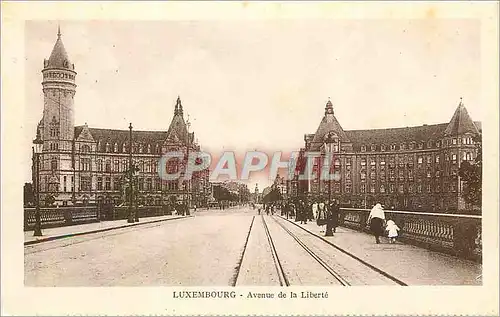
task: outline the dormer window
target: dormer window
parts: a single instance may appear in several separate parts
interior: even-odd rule
[[[151,146],[149,143],[147,147],[147,152],[150,153],[151,153]]]
[[[376,151],[376,146],[377,145],[373,144],[371,146],[371,151]]]
[[[158,144],[156,146],[156,153],[160,153],[160,148]]]
[[[418,149],[423,149],[423,143],[421,142],[420,144],[419,142]]]
[[[105,150],[106,152],[110,152],[110,144],[107,142],[105,146]]]
[[[396,149],[396,145],[395,144],[391,144],[391,151],[395,151]]]
[[[441,145],[441,141],[436,141],[436,147],[438,147],[438,149]]]
[[[427,148],[432,148],[432,141],[428,141],[427,144]]]
[[[406,146],[405,143],[401,143],[400,146],[400,150],[405,150]]]
[[[409,145],[409,149],[412,150],[415,148],[415,142],[411,142]]]
[[[118,145],[115,141],[114,148],[114,152],[118,152]]]
[[[385,151],[386,149],[385,145],[383,143],[380,147],[381,151]]]
[[[365,152],[366,151],[366,147],[367,146],[363,145],[361,147],[361,152]]]
[[[122,146],[122,152],[125,153],[127,152],[126,147],[126,143],[123,143]]]

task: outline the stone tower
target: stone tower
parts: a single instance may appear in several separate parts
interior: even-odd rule
[[[59,27],[56,42],[49,58],[45,59],[42,72],[43,78],[42,83],[44,98],[44,105],[43,116],[37,131],[43,140],[43,154],[40,166],[41,193],[50,193],[57,199],[61,192],[72,192],[74,186],[72,156],[74,136],[74,96],[76,87],[75,82],[76,73],[73,65],[69,59],[61,38],[61,33]]]

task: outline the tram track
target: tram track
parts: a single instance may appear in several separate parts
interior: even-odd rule
[[[382,276],[387,279],[398,285],[403,286],[407,286],[409,285],[385,271],[369,263],[350,252],[327,240],[317,235],[297,224],[281,217],[278,217],[283,220],[301,229],[306,232],[311,236],[319,239],[343,254],[344,254],[355,260],[359,263]],[[323,265],[324,261],[320,258],[305,245],[303,241],[302,241],[279,221],[273,216],[273,220],[279,224],[287,233],[291,235],[294,239],[300,245],[328,271],[330,272],[330,270],[335,271],[328,265]],[[346,286],[351,285],[344,278],[345,283],[341,282],[342,285]]]

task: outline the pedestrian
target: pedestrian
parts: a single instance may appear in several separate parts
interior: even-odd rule
[[[314,219],[317,219],[317,217],[318,203],[316,202],[315,201],[312,205],[312,211]]]
[[[380,242],[380,236],[384,235],[384,230],[385,214],[383,209],[380,203],[377,203],[372,209],[370,212],[367,222],[367,224],[369,224],[371,232],[374,234],[376,242],[378,245]]]
[[[386,227],[386,231],[388,231],[388,236],[390,240],[391,245],[392,244],[396,242],[396,238],[398,237],[398,232],[400,229],[393,220],[388,220],[387,223]]]
[[[308,212],[307,203],[302,201],[299,206],[300,210],[301,218],[300,216],[301,222],[301,224],[307,224]]]
[[[325,204],[321,202],[321,203],[318,204],[317,217],[316,219],[317,225],[321,227],[320,233],[326,232],[325,231],[324,227],[327,223],[327,212]]]

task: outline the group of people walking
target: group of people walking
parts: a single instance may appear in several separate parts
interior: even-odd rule
[[[320,233],[324,233],[325,236],[333,236],[339,224],[340,205],[338,200],[334,199],[330,201],[314,201],[308,204],[305,200],[299,199],[293,202],[287,202],[281,205],[281,216],[289,218],[295,217],[295,222],[299,222],[306,225],[309,221],[315,221],[317,225],[321,227]],[[400,229],[392,219],[386,219],[384,211],[381,204],[377,203],[371,210],[366,222],[375,238],[375,243],[380,244],[380,237],[387,236],[390,243],[395,243]],[[268,215],[274,213],[276,206],[272,205],[268,205],[264,209]]]
[[[295,217],[295,221],[305,225],[309,221],[314,221],[322,228],[321,231],[326,236],[332,236],[334,232],[335,232],[339,222],[338,220],[340,211],[340,206],[338,201],[334,199],[330,202],[324,202],[320,201],[307,204],[304,200],[300,199],[297,201],[285,204],[282,209],[282,216],[286,216],[288,218]]]

